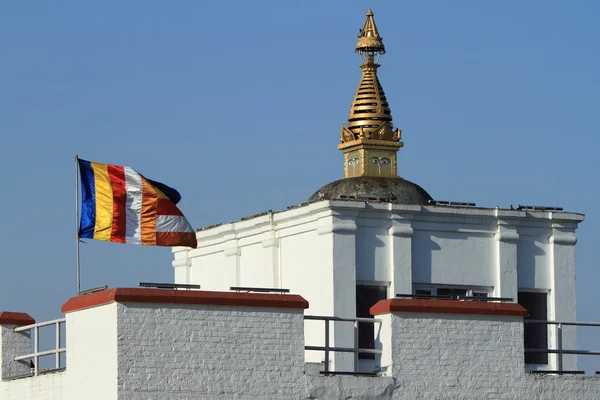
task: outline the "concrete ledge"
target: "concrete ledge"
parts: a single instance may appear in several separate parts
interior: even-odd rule
[[[30,325],[35,323],[35,319],[26,313],[14,312],[0,312],[0,325],[10,325],[21,326]]]
[[[180,304],[203,305],[211,305],[253,307],[282,308],[304,309],[308,308],[308,303],[302,296],[295,295],[253,293],[219,292],[191,290],[171,290],[136,288],[115,288],[70,298],[62,307],[61,311],[65,313],[115,302],[146,303]]]
[[[369,310],[372,315],[383,314],[393,312],[416,313],[443,314],[480,315],[505,316],[519,316],[523,317],[528,315],[527,311],[523,307],[516,303],[500,303],[469,301],[447,300],[404,299],[386,299],[378,302]]]

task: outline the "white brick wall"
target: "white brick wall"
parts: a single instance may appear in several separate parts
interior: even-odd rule
[[[118,309],[118,375],[119,399],[137,400],[190,399],[285,399],[301,398],[303,390],[302,377],[304,369],[303,311],[299,310],[202,306],[177,306],[142,304],[119,304]]]
[[[29,373],[30,369],[27,363],[14,361],[14,357],[31,353],[31,337],[29,331],[21,332],[14,332],[14,329],[18,326],[12,325],[2,325],[0,328],[0,343],[1,365],[1,377],[4,379],[15,376]]]
[[[523,325],[520,318],[514,317],[477,316],[442,314],[393,313],[378,316],[387,324],[381,336],[382,343],[391,347],[391,354],[383,355],[382,364],[392,364],[387,373],[397,379],[398,388],[394,392],[393,399],[575,399],[600,399],[600,377],[548,376],[525,375],[523,353]]]

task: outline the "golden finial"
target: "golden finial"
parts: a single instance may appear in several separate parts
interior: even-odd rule
[[[371,9],[369,9],[366,15],[366,19],[362,27],[358,36],[359,40],[354,51],[360,54],[367,53],[385,54],[385,47],[377,29]]]
[[[378,62],[380,56],[386,52],[383,42],[376,25],[372,12],[370,8],[366,15],[366,19],[358,36],[358,42],[354,51],[359,54],[361,58],[362,77],[351,107],[347,126],[342,126],[341,139],[341,144],[337,147],[345,153],[345,177],[351,177],[367,175],[396,176],[396,154],[399,148],[403,146],[400,129],[393,129],[391,112],[385,94],[377,76]],[[352,168],[348,167],[348,162],[352,162]]]

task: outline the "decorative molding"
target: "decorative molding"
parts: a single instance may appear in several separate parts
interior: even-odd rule
[[[280,246],[279,245],[278,240],[277,238],[269,237],[271,238],[264,239],[262,242],[262,244],[263,248],[276,247]]]
[[[398,149],[404,146],[402,142],[382,140],[371,139],[363,138],[359,138],[359,139],[346,142],[340,144],[336,147],[341,150],[356,146],[365,145],[371,145],[385,147],[390,147]]]
[[[186,256],[186,258],[176,259],[174,259],[171,263],[174,268],[183,267],[191,267],[191,258],[188,257],[190,256]]]
[[[510,243],[514,243],[518,242],[519,238],[519,232],[518,234],[516,230],[508,230],[500,228],[499,228],[498,232],[495,235],[495,239],[498,241]]]
[[[318,235],[323,235],[331,233],[344,234],[355,234],[357,230],[357,225],[354,223],[335,222],[330,224],[320,227],[316,230]]]
[[[408,224],[395,224],[390,228],[389,229],[389,234],[392,236],[409,238],[413,236],[414,231],[410,223],[406,223]]]
[[[577,242],[577,238],[575,234],[564,233],[560,233],[556,232],[549,238],[549,242],[552,244],[563,245],[575,245]]]
[[[236,256],[240,256],[241,254],[241,247],[237,246],[235,246],[233,247],[225,248],[223,251],[225,257]]]

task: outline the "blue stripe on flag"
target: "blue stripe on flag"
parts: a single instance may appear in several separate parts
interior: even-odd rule
[[[93,239],[96,219],[96,204],[94,171],[89,161],[78,159],[80,172],[81,188],[81,202],[80,219],[79,238],[89,238]]]

